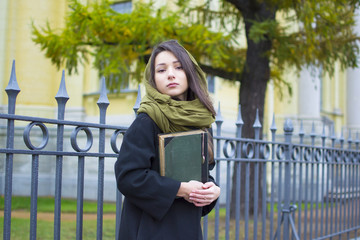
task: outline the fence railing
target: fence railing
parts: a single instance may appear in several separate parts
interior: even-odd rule
[[[341,239],[356,238],[360,227],[360,179],[359,172],[360,152],[359,147],[360,141],[358,135],[353,139],[349,131],[346,141],[343,134],[337,139],[332,131],[327,135],[324,127],[321,134],[317,135],[314,126],[308,136],[302,127],[296,135],[291,120],[285,120],[282,134],[277,134],[277,127],[274,122],[270,128],[271,134],[267,140],[260,139],[261,125],[257,118],[254,124],[255,139],[246,139],[241,137],[243,123],[240,112],[235,125],[234,136],[222,136],[223,121],[219,107],[215,125],[214,138],[216,167],[212,173],[222,189],[222,201],[218,201],[214,211],[203,219],[204,239],[330,239],[334,237]],[[98,103],[100,114],[99,123],[91,123],[65,120],[65,105],[69,98],[66,91],[64,73],[56,98],[58,105],[58,118],[54,119],[15,115],[16,99],[20,89],[17,83],[14,63],[10,80],[5,90],[8,96],[8,114],[0,114],[0,118],[7,122],[6,147],[0,149],[0,155],[5,156],[4,213],[3,239],[7,240],[11,238],[11,208],[13,184],[13,164],[15,156],[31,156],[31,188],[30,239],[37,239],[37,209],[39,166],[39,156],[55,156],[56,167],[55,180],[54,239],[60,239],[63,158],[71,158],[70,162],[77,160],[77,189],[76,238],[82,240],[83,232],[84,172],[86,160],[90,158],[97,159],[98,168],[97,175],[97,239],[102,239],[103,231],[104,167],[105,161],[116,158],[119,151],[117,140],[126,131],[126,127],[106,125],[106,110],[109,104],[106,92],[104,79]],[[26,148],[14,147],[15,124],[23,127],[23,140]],[[117,190],[116,231],[117,237],[121,210],[122,196]],[[49,149],[49,128],[56,128],[56,150]],[[64,148],[64,129],[71,130],[70,140],[71,148]],[[37,129],[40,133],[39,141],[35,142],[31,135]],[[80,132],[85,135],[81,145],[78,136]],[[138,108],[140,97],[140,90],[134,110]],[[92,145],[96,140],[98,144],[97,149]],[[95,131],[98,139],[93,138]]]
[[[271,129],[271,141],[259,139],[261,126],[257,118],[254,124],[255,139],[245,139],[240,137],[243,123],[240,113],[236,125],[235,138],[221,136],[222,117],[219,110],[216,122],[217,128],[216,134],[217,160],[216,180],[225,179],[226,190],[225,239],[330,239],[334,237],[341,239],[349,239],[358,236],[360,209],[360,184],[359,167],[360,157],[358,132],[354,140],[350,131],[346,141],[343,136],[337,139],[332,130],[327,136],[323,127],[322,134],[316,135],[314,125],[307,138],[302,125],[297,136],[293,132],[294,128],[290,120],[285,121],[283,128],[283,135],[276,135],[277,128],[274,120]],[[215,239],[219,239],[219,221],[215,222]],[[232,187],[235,187],[235,198],[230,195]],[[230,208],[231,200],[235,201],[234,208]],[[219,206],[216,210],[216,218],[219,218]],[[231,215],[236,215],[232,220]],[[296,137],[297,141],[292,140]]]
[[[66,90],[64,72],[56,98],[58,105],[58,115],[57,119],[51,119],[27,116],[15,115],[16,98],[20,90],[16,79],[14,62],[9,83],[5,90],[8,95],[8,114],[0,114],[0,119],[7,119],[6,148],[0,149],[0,154],[6,155],[5,162],[4,218],[3,233],[3,239],[10,239],[11,223],[11,206],[13,183],[12,172],[13,174],[13,161],[15,155],[32,155],[31,181],[30,239],[36,239],[37,233],[37,210],[38,188],[39,166],[39,156],[56,156],[55,185],[54,234],[54,239],[60,239],[61,219],[62,178],[63,162],[64,157],[72,157],[73,160],[77,158],[78,164],[77,187],[77,202],[76,233],[77,239],[82,239],[83,221],[83,210],[84,178],[85,158],[98,158],[97,206],[97,239],[102,239],[103,221],[104,175],[104,169],[105,159],[116,158],[119,150],[119,146],[117,146],[117,137],[126,131],[126,127],[106,125],[106,110],[109,104],[106,93],[105,82],[103,78],[102,83],[102,88],[100,93],[100,97],[97,103],[100,111],[100,115],[99,124],[64,120],[65,110],[65,105],[69,98]],[[24,149],[14,148],[14,142],[15,122],[21,126],[25,126],[23,133],[23,138],[26,148]],[[56,150],[47,150],[49,138],[49,128],[56,127]],[[70,140],[72,149],[68,150],[64,150],[64,127],[72,129]],[[111,131],[112,133],[110,140],[111,151],[105,152],[105,131]],[[31,138],[31,133],[37,126],[41,131],[40,142]],[[92,146],[94,141],[93,132],[98,131],[98,149]],[[78,133],[82,132],[86,135],[85,145],[78,141]]]

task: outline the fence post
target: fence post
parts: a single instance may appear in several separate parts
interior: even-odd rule
[[[276,133],[277,129],[275,121],[275,114],[273,114],[273,118],[271,128],[270,126],[271,134],[271,159],[274,160],[275,158],[275,145]],[[274,202],[275,202],[273,194],[271,194],[270,203],[270,224],[269,239],[271,239],[273,235],[274,223]],[[273,160],[271,163],[271,190],[272,192],[274,188],[275,190],[275,180],[274,182],[275,174],[275,164]]]
[[[260,182],[259,184],[260,170],[260,164],[258,160],[256,159],[260,159],[260,153],[259,155],[260,147],[260,133],[262,125],[261,124],[259,118],[259,112],[257,108],[256,112],[256,116],[255,121],[253,125],[255,136],[254,148],[255,152],[255,158],[256,160],[254,164],[254,170],[255,168],[254,175],[254,196],[254,236],[257,234],[258,230],[257,231],[258,225],[257,220],[258,212],[259,192],[259,188]],[[262,186],[265,187],[265,186],[266,185]],[[266,176],[261,176],[264,177]],[[262,205],[263,207],[263,202]]]
[[[54,240],[60,240],[61,213],[61,199],[62,177],[62,169],[63,155],[56,155],[56,166],[55,189],[55,197],[54,220]],[[65,110],[65,105],[69,98],[67,92],[65,84],[65,74],[63,69],[62,77],[59,89],[57,94],[55,98],[58,104],[58,120],[64,120]],[[63,152],[63,144],[64,124],[58,124],[57,129],[57,152]]]
[[[220,158],[220,149],[221,143],[219,138],[221,137],[221,126],[223,122],[223,119],[221,113],[220,107],[220,103],[219,101],[218,108],[218,109],[215,122],[217,127],[216,136],[218,138],[216,141],[216,158]],[[214,239],[217,240],[219,239],[219,201],[217,201],[215,208],[215,234]],[[216,180],[218,185],[220,186],[220,161],[217,161],[216,164]]]
[[[285,190],[284,199],[284,205],[282,210],[283,214],[284,225],[283,226],[283,239],[290,239],[289,224],[291,220],[291,213],[292,209],[290,205],[291,174],[291,168],[290,164],[291,158],[292,144],[291,140],[293,131],[293,127],[292,123],[290,119],[286,119],[284,126],[285,142],[286,143],[284,147],[285,159],[285,175],[284,192]]]
[[[241,186],[240,182],[241,166],[241,162],[239,161],[235,161],[236,177],[236,184],[235,209],[236,207],[235,212],[236,231],[235,236],[236,240],[239,240],[240,232],[240,200]],[[241,105],[239,105],[238,113],[238,117],[236,123],[236,138],[240,139],[242,135],[242,128],[244,124],[241,113]],[[236,158],[241,158],[241,141],[237,140],[236,147]]]
[[[99,157],[98,174],[98,179],[97,212],[97,238],[98,240],[102,239],[103,221],[103,205],[104,183],[104,157]],[[107,108],[110,103],[107,97],[105,79],[103,76],[101,80],[102,85],[99,99],[97,103],[100,111],[100,124],[106,124],[106,112]],[[99,128],[99,153],[105,153],[105,128]]]
[[[12,190],[12,185],[13,163],[13,153],[7,153],[6,157],[5,176],[4,211],[3,240],[10,240],[11,232],[11,212]],[[16,100],[17,96],[20,91],[16,78],[15,69],[15,59],[12,65],[12,69],[10,79],[8,85],[5,89],[8,96],[8,114],[15,114],[15,110]],[[14,119],[8,119],[7,126],[7,138],[6,149],[14,149]]]

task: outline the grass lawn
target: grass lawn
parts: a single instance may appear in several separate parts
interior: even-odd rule
[[[30,223],[29,219],[12,217],[11,222],[11,239],[18,240],[29,239],[30,229]],[[54,223],[53,218],[45,220],[38,218],[37,225],[37,239],[42,240],[49,239],[53,239]],[[61,220],[61,239],[76,239],[76,220]],[[30,197],[12,197],[12,211],[30,212]],[[96,239],[96,230],[97,232],[96,220],[88,220],[84,216],[83,227],[83,239]],[[38,197],[38,213],[54,213],[54,198],[50,197]],[[103,239],[115,239],[115,216],[114,219],[109,220],[104,218],[103,225]],[[62,199],[62,205],[61,207],[62,213],[71,213],[76,214],[76,200]],[[89,213],[96,214],[97,210],[97,203],[92,201],[84,201],[84,213]],[[106,214],[111,213],[115,214],[116,210],[116,203],[104,203],[103,209]],[[0,218],[0,238],[2,238],[3,232],[3,223],[4,219],[2,215]],[[0,195],[0,210],[4,211],[4,197]]]
[[[11,239],[18,240],[29,239],[30,229],[30,224],[29,219],[12,218],[11,225]],[[54,231],[53,221],[38,220],[37,225],[37,240],[44,240],[53,239],[53,229]],[[61,221],[61,239],[76,239],[76,221]],[[96,220],[84,220],[83,231],[83,239],[96,239]],[[103,239],[115,239],[115,220],[104,220],[103,225]],[[0,232],[2,238],[3,224],[3,217],[0,217],[0,223],[1,227]]]
[[[18,240],[29,239],[30,229],[29,213],[30,211],[30,197],[12,197],[12,204],[11,233],[11,239]],[[38,197],[38,204],[37,239],[53,239],[54,223],[53,219],[54,205],[54,199],[51,197]],[[62,212],[61,223],[61,239],[76,239],[76,200],[62,199],[62,204],[61,208]],[[83,234],[83,239],[96,239],[97,223],[96,224],[97,203],[93,201],[84,201]],[[115,228],[116,222],[115,218],[116,208],[116,203],[104,203],[103,240],[111,239],[115,239]],[[220,208],[220,212],[219,239],[225,239],[225,224],[226,212],[225,208]],[[215,211],[212,211],[208,216],[209,223],[208,228],[208,239],[214,239],[214,231]],[[234,239],[235,231],[235,222],[231,219],[229,233],[230,239]],[[253,239],[253,229],[254,223],[252,219],[249,219],[249,239]],[[244,230],[245,222],[241,219],[240,224],[241,231],[240,234],[240,239],[244,239]],[[4,218],[0,214],[0,239],[2,236]],[[4,210],[4,197],[0,195],[0,211]],[[261,238],[261,222],[258,222],[257,234],[259,239]],[[275,214],[274,219],[275,226],[277,221],[277,203],[274,207]],[[311,204],[299,206],[303,209],[306,207],[310,210]],[[269,230],[267,225],[266,232],[267,239],[269,235]],[[316,205],[311,206],[315,209]],[[265,224],[269,225],[269,221]],[[268,210],[270,209],[268,204]]]

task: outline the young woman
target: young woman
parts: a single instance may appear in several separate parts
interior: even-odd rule
[[[194,59],[185,49],[174,40],[170,40],[159,44],[154,50],[145,71],[145,80],[146,94],[143,98],[136,118],[125,134],[117,162],[115,164],[115,173],[118,188],[125,197],[122,210],[119,239],[130,240],[161,240],[174,240],[178,239],[191,240],[197,240],[202,239],[201,218],[212,210],[220,193],[220,188],[214,184],[213,178],[209,175],[209,180],[205,183],[195,181],[181,182],[159,175],[159,167],[158,134],[163,133],[186,131],[193,129],[209,129],[214,121],[215,113],[207,91],[206,77]],[[212,169],[214,165],[213,155],[208,168]],[[209,148],[212,150],[212,141],[209,141]]]

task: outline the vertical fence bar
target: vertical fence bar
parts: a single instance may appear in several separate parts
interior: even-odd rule
[[[257,108],[255,121],[253,125],[253,126],[255,134],[255,143],[254,141],[255,147],[254,151],[255,150],[254,177],[254,205],[254,214],[253,212],[254,218],[254,238],[252,239],[256,240],[257,239],[257,235],[258,229],[257,231],[258,224],[257,215],[258,217],[258,212],[259,192],[259,153],[260,137],[261,123],[260,123],[258,110]]]
[[[249,203],[250,185],[250,162],[249,159],[246,163],[245,168],[246,166],[245,183],[245,208],[244,212],[245,218],[245,239],[249,239]]]
[[[293,129],[292,123],[290,119],[287,119],[284,125],[285,143],[286,143],[285,148],[285,177],[284,192],[286,193],[290,193],[291,191],[290,178],[291,180],[291,165],[290,167],[291,157],[292,144],[291,140]],[[284,220],[283,235],[283,239],[286,240],[290,239],[289,228],[290,207],[290,195],[288,194],[284,194],[284,204],[283,208]]]
[[[218,138],[216,142],[216,157],[219,158],[220,158],[220,152],[221,140],[219,139],[221,136],[221,126],[223,122],[223,119],[221,113],[220,106],[220,102],[219,104],[215,122],[217,127],[216,135]],[[219,212],[220,208],[219,201],[217,201],[215,208],[215,230],[214,228],[215,233],[214,234],[215,240],[218,240],[219,238]],[[216,181],[219,186],[220,186],[220,169],[221,171],[220,164],[221,163],[220,161],[216,161]]]
[[[344,229],[346,229],[350,228],[350,214],[351,214],[350,210],[350,206],[351,206],[350,202],[353,203],[353,187],[351,184],[351,180],[352,174],[351,170],[352,162],[352,155],[351,151],[352,143],[351,135],[351,131],[349,129],[348,140],[348,151],[346,155],[347,156],[346,158],[348,173],[346,176],[347,176],[347,190],[346,196],[348,196],[348,200],[346,201],[347,205],[347,217],[346,224],[344,224]],[[350,236],[350,232],[347,232],[347,238],[348,240]]]
[[[296,205],[296,199],[298,191],[296,186],[297,182],[296,180],[297,172],[297,168],[298,162],[297,164],[298,159],[297,150],[299,148],[293,148],[291,151],[291,158],[294,162],[291,164],[293,167],[292,185],[292,194],[291,205]],[[291,214],[292,214],[292,219],[294,219],[294,223],[295,225],[296,218],[295,214],[296,214],[294,210]]]
[[[312,124],[312,130],[310,134],[311,140],[311,168],[310,187],[310,220],[309,239],[312,239],[313,230],[313,226],[314,218],[313,220],[314,210],[313,206],[314,204],[314,189],[315,181],[314,177],[315,157],[315,150],[316,152],[315,143],[315,137],[316,137],[314,121]]]
[[[337,155],[339,154],[338,150],[335,150],[335,161],[336,163],[334,167],[335,167],[335,190],[334,194],[335,198],[334,197],[335,205],[335,217],[334,221],[335,223],[334,230],[335,232],[338,231],[338,221],[339,221],[338,217],[339,203],[340,199],[338,197],[339,194],[341,189],[340,186],[339,173],[341,171],[340,166],[341,168],[341,164],[337,162],[341,161],[341,158]]]
[[[353,228],[358,222],[358,209],[360,197],[360,192],[358,179],[359,173],[359,163],[360,159],[359,146],[360,142],[359,138],[359,134],[357,131],[355,141],[355,150],[357,154],[354,157],[354,169],[355,173],[354,180],[354,185],[356,192],[356,197],[355,208],[353,212],[352,224]],[[355,231],[355,236],[357,236],[357,228]],[[355,222],[354,220],[355,218]]]
[[[340,164],[339,162],[340,170],[340,177],[339,194],[340,202],[339,200],[340,205],[339,214],[339,231],[343,230],[342,229],[343,224],[343,218],[345,215],[345,213],[343,217],[343,213],[345,211],[345,207],[343,203],[344,203],[344,199],[342,197],[344,194],[344,184],[345,186],[344,178],[345,174],[344,173],[345,163],[344,144],[345,139],[344,138],[343,133],[341,134],[340,143],[340,149],[341,147],[340,154]],[[339,236],[339,240],[341,239],[341,233]]]
[[[240,201],[241,187],[240,180],[241,168],[241,164],[240,160],[235,162],[236,174],[236,186],[235,207],[235,236],[235,240],[239,240],[240,234]],[[239,105],[238,116],[236,123],[236,138],[240,139],[242,135],[242,128],[244,123],[242,119],[241,110],[241,105]],[[241,147],[242,145],[240,140],[237,140],[236,145],[236,158],[241,158]]]
[[[310,230],[309,235],[310,235],[309,239],[312,239],[313,230],[314,214],[314,193],[315,179],[314,175],[315,161],[315,150],[316,152],[315,143],[315,139],[316,135],[315,130],[315,125],[313,121],[312,125],[312,129],[310,134],[311,142],[311,158],[310,183]]]
[[[38,187],[38,181],[39,161],[39,155],[36,154],[32,156],[32,164],[31,185],[31,200],[30,221],[30,240],[36,240],[37,220],[37,207]]]
[[[12,190],[12,185],[13,163],[13,153],[6,153],[5,172],[5,181],[4,204],[4,214],[3,237],[4,240],[10,240],[11,234],[11,212]],[[20,91],[16,78],[15,67],[15,61],[13,61],[11,74],[9,82],[5,90],[8,96],[8,114],[15,114],[16,97]],[[7,124],[7,136],[6,149],[14,149],[14,120],[8,119]]]
[[[302,176],[303,170],[303,160],[304,147],[300,146],[302,145],[304,141],[304,137],[305,133],[303,127],[303,122],[301,121],[299,133],[298,132],[299,138],[300,149],[299,152],[299,162],[300,160],[299,167],[299,193],[298,206],[302,206],[303,200],[303,174]],[[301,231],[302,221],[303,223],[302,216],[302,207],[299,207],[298,210],[298,230]]]
[[[307,228],[307,224],[308,204],[309,200],[308,199],[309,179],[309,161],[305,159],[306,153],[308,151],[308,147],[305,147],[304,150],[305,171],[305,186],[304,191],[305,189],[304,204],[304,240],[306,240],[308,236]]]
[[[83,206],[84,186],[84,156],[79,156],[78,159],[78,165],[77,194],[77,206],[76,225],[76,238],[77,240],[81,240],[83,235]]]
[[[278,163],[278,176],[277,187],[278,191],[277,210],[277,230],[275,234],[279,239],[280,239],[282,219],[282,186],[283,182],[282,180],[283,162],[281,161],[284,161],[283,156],[279,155],[278,158],[279,162]],[[282,147],[279,143],[279,145],[277,145],[277,150],[275,151],[280,152]]]
[[[329,214],[329,210],[331,210],[330,195],[330,188],[331,174],[332,152],[331,150],[327,148],[326,151],[325,156],[326,162],[323,163],[326,164],[326,188],[324,196],[326,196],[326,198],[324,201],[326,205],[325,214],[325,226],[324,235],[328,235],[329,223],[330,218]]]
[[[271,132],[271,161],[271,187],[270,206],[270,224],[269,239],[271,239],[273,238],[274,220],[274,204],[275,202],[273,193],[275,188],[275,147],[276,130],[277,130],[275,122],[275,113],[273,116],[272,124],[270,128]]]
[[[56,155],[56,165],[55,188],[55,197],[54,220],[54,240],[60,240],[61,216],[61,199],[62,177],[62,169],[63,155]],[[65,74],[63,70],[62,77],[59,89],[57,94],[55,98],[58,104],[58,120],[64,120],[65,110],[65,105],[69,98],[67,92],[65,85]],[[63,151],[63,144],[64,124],[58,124],[57,129],[57,149],[58,153]]]
[[[221,140],[219,139],[221,136],[221,126],[223,122],[222,115],[221,116],[220,102],[218,105],[218,109],[215,122],[217,127],[216,135],[218,138],[216,142],[216,157],[219,158],[220,158],[220,152]],[[218,201],[215,207],[215,225],[214,234],[215,240],[218,240],[219,238],[219,210],[220,208],[219,201]],[[218,185],[220,185],[220,161],[217,161],[216,164],[216,180]]]
[[[104,157],[99,157],[98,166],[98,178],[97,211],[97,239],[100,240],[102,239],[103,221],[103,205],[104,183]],[[107,97],[105,80],[104,76],[101,81],[102,87],[101,86],[100,96],[97,104],[99,108],[100,112],[100,124],[106,124],[106,111],[109,104],[109,101]],[[99,128],[99,153],[105,153],[105,128]]]
[[[323,235],[324,221],[324,211],[325,213],[324,206],[324,202],[327,201],[324,197],[327,196],[327,192],[325,189],[325,183],[327,184],[329,183],[325,182],[325,170],[327,165],[325,159],[327,151],[326,150],[325,142],[326,138],[325,131],[325,123],[323,126],[323,132],[321,137],[322,141],[322,146],[321,153],[322,151],[321,160],[322,174],[321,195],[322,199],[320,199],[321,201],[321,207],[320,226],[320,235],[318,236],[322,236]],[[326,215],[326,219],[327,221],[327,217]]]
[[[226,210],[225,229],[225,239],[228,240],[230,239],[230,213],[231,191],[231,176],[230,172],[231,166],[231,162],[232,161],[228,160],[226,162]]]
[[[330,192],[329,196],[331,200],[331,204],[330,209],[331,207],[330,218],[330,229],[329,233],[333,233],[333,229],[334,215],[336,215],[336,209],[334,209],[334,193],[336,186],[335,174],[336,166],[336,159],[335,142],[336,138],[334,132],[334,128],[332,128],[331,145],[332,152],[331,161],[330,168],[331,166],[331,183]]]
[[[262,215],[262,240],[265,240],[266,238],[266,230],[267,222],[266,224],[267,212],[267,165],[268,163],[267,162],[270,154],[269,154],[268,150],[269,150],[267,143],[263,145],[263,149],[260,153],[260,158],[265,160],[266,159],[267,160],[265,163],[265,161],[261,163],[262,167]]]
[[[320,178],[320,163],[321,159],[318,154],[319,153],[321,153],[321,149],[317,147],[315,149],[314,157],[316,172],[316,181],[315,186],[316,184],[315,205],[315,219],[314,217],[315,223],[314,238],[316,238],[318,237],[319,225],[319,202],[320,184],[319,186]]]
[[[230,210],[231,198],[231,162],[232,161],[228,160],[226,162],[226,210],[225,229],[225,239],[228,240],[230,239],[230,222],[231,208]]]

